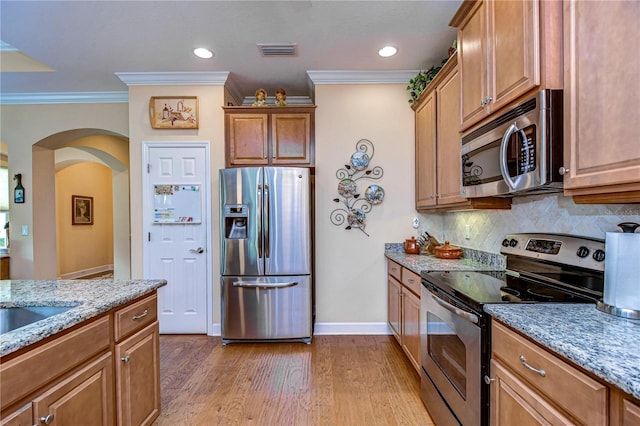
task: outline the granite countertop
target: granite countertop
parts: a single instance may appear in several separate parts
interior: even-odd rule
[[[0,335],[0,356],[4,356],[110,310],[151,292],[167,284],[166,280],[129,280],[100,279],[96,280],[0,280],[0,308],[36,306],[74,306],[70,310]]]
[[[437,258],[433,255],[421,254],[405,254],[403,244],[391,243],[385,244],[385,256],[415,273],[419,274],[423,271],[443,271],[466,270],[505,270],[505,261],[503,256],[469,249],[463,247],[463,258],[454,260]]]
[[[484,306],[484,310],[497,319],[534,340],[554,352],[570,360],[605,381],[640,399],[640,324],[640,320],[629,320],[598,311],[594,304],[552,304],[548,303],[530,304],[490,304]]]

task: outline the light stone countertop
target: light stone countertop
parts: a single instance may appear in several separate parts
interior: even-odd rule
[[[55,334],[149,293],[167,284],[166,280],[127,280],[100,279],[96,280],[0,280],[0,308],[35,306],[74,306],[70,310],[0,335],[0,356],[4,356]]]
[[[505,262],[503,256],[467,249],[463,247],[463,258],[454,260],[448,259],[439,259],[433,255],[419,254],[405,254],[403,244],[391,243],[385,244],[385,256],[406,268],[419,275],[423,271],[485,270],[505,270]]]
[[[536,341],[543,346],[575,363],[605,381],[640,399],[640,320],[629,320],[598,311],[594,304],[560,304],[542,303],[524,304],[489,304],[484,306],[484,310],[495,318]]]

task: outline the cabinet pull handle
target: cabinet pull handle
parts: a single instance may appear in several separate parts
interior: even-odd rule
[[[51,424],[54,418],[54,415],[52,414],[50,414],[45,417],[40,417],[40,422],[44,424]]]
[[[546,378],[546,374],[545,370],[541,369],[537,369],[529,364],[528,364],[524,355],[520,355],[519,358],[520,361],[523,366],[528,369],[539,374],[541,376]]]
[[[121,358],[121,361],[125,362],[123,363],[128,363],[130,361],[130,357],[131,356],[127,355],[126,356]]]
[[[137,320],[146,317],[148,315],[148,311],[146,308],[143,313],[139,315],[135,315],[131,318],[134,320]]]

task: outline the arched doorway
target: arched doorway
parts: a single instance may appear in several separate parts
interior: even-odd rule
[[[62,210],[56,204],[56,172],[83,163],[94,163],[110,168],[112,175],[111,189],[112,219],[112,239],[114,278],[130,279],[129,196],[129,140],[124,136],[101,129],[76,129],[55,134],[41,140],[32,147],[33,175],[33,229],[34,279],[54,279],[60,275],[60,257],[65,253],[60,253],[57,234],[59,227],[58,222],[67,218],[57,218],[56,212]],[[90,239],[86,241],[87,250],[91,250],[91,246],[102,242]],[[85,175],[79,179],[88,179]]]

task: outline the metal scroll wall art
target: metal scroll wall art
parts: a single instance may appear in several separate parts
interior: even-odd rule
[[[356,151],[352,155],[349,163],[343,168],[337,170],[336,176],[339,180],[337,189],[340,196],[332,200],[343,205],[335,210],[330,215],[331,222],[338,227],[347,222],[346,231],[355,228],[370,236],[365,230],[366,226],[366,214],[370,212],[374,206],[380,204],[384,198],[384,191],[381,186],[373,184],[367,187],[362,198],[358,188],[357,182],[361,179],[378,180],[383,177],[383,170],[379,165],[369,169],[370,163],[374,155],[374,146],[372,142],[366,139],[361,139],[356,144]]]

